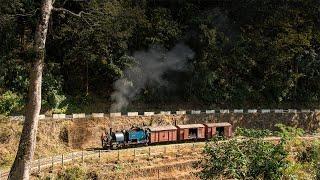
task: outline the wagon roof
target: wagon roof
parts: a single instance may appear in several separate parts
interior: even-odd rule
[[[169,126],[163,126],[151,127],[147,127],[151,130],[149,131],[159,131],[172,130],[176,130],[177,128],[176,127],[172,125],[167,125]]]
[[[209,127],[220,127],[231,126],[231,124],[226,122],[223,122],[219,123],[206,123],[205,125]]]
[[[205,126],[202,124],[187,124],[185,125],[178,125],[176,126],[182,129],[193,128],[200,128]]]

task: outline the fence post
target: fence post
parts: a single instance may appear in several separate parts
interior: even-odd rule
[[[118,148],[118,153],[117,160],[120,161],[120,152]]]
[[[136,150],[134,148],[134,161],[136,157]]]
[[[160,179],[160,169],[158,169],[157,174],[158,179]]]
[[[52,155],[51,161],[52,171],[54,167],[54,157]]]
[[[149,146],[148,151],[148,155],[150,158],[151,154],[151,150]]]
[[[40,157],[38,160],[38,171],[39,173],[41,169],[39,168],[41,168],[40,165],[41,167],[40,161]]]
[[[101,150],[98,151],[99,155],[97,156],[99,156],[99,160],[100,162],[101,154]]]
[[[164,155],[166,155],[166,146],[164,146]]]
[[[62,154],[61,158],[62,168],[64,165],[64,155]]]
[[[73,163],[74,157],[74,153],[72,151],[71,156],[71,160]]]
[[[84,152],[82,150],[82,165],[84,162]]]
[[[178,157],[180,153],[180,147],[181,146],[177,145],[176,157]]]

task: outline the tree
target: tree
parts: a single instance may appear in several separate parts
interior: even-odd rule
[[[13,165],[10,171],[9,179],[29,179],[31,162],[33,158],[36,144],[36,138],[39,116],[40,111],[41,107],[41,89],[43,68],[44,64],[45,50],[45,46],[50,17],[53,7],[53,0],[43,0],[40,13],[41,13],[35,33],[34,42],[34,47],[35,58],[32,64],[32,68],[30,72],[30,80],[28,98],[28,102],[26,110],[26,114],[23,128],[20,140],[17,154]]]

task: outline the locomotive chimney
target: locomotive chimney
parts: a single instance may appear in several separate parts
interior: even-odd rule
[[[111,127],[109,131],[110,135],[112,134],[112,129]]]
[[[175,127],[177,124],[176,119],[174,122]]]

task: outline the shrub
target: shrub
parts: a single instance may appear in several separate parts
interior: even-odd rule
[[[220,143],[214,142],[214,144],[206,146],[204,151],[208,158],[204,159],[199,165],[203,168],[200,174],[201,179],[219,179],[224,177],[227,178],[244,178],[246,175],[246,167],[248,163],[247,159],[240,149],[236,140],[232,140],[225,143]]]
[[[282,176],[282,171],[287,165],[287,161],[284,159],[287,157],[287,153],[285,152],[283,144],[276,145],[270,142],[266,142],[261,139],[251,139],[247,141],[238,141],[234,139],[225,142],[221,142],[215,141],[208,144],[205,148],[204,152],[206,156],[199,165],[202,169],[199,175],[201,179],[225,179],[223,178],[232,179],[278,179]]]
[[[7,128],[0,128],[0,143],[3,144],[8,143],[10,140],[10,138],[12,135],[9,129]]]
[[[73,166],[68,168],[63,172],[58,174],[57,179],[60,180],[72,180],[85,179],[86,174],[85,169],[79,166]]]
[[[23,101],[22,97],[17,94],[10,91],[6,91],[5,93],[0,96],[0,114],[7,115],[17,112],[21,111],[23,107]]]
[[[240,140],[232,139],[228,141],[219,142],[215,140],[207,144],[204,150],[205,157],[204,157],[199,165],[202,169],[199,175],[202,179],[320,179],[320,145],[319,141],[311,142],[302,140],[298,138],[304,134],[303,130],[301,129],[278,124],[279,131],[273,132],[282,138],[278,143],[266,141],[262,138],[255,138],[258,137],[262,137],[268,133],[263,133],[261,131],[246,129],[238,129],[237,133],[249,137],[244,140]]]
[[[273,135],[273,132],[267,129],[263,130],[253,129],[249,129],[237,127],[235,131],[235,135],[238,136],[242,136],[256,138],[260,138],[269,136]]]
[[[54,90],[47,94],[47,100],[43,100],[43,102],[44,106],[52,110],[53,113],[66,113],[67,109],[68,109],[68,105],[66,96],[61,94],[56,90]]]
[[[234,139],[224,142],[213,141],[212,143],[207,144],[204,151],[206,155],[201,164],[202,170],[199,176],[203,179],[219,179],[223,178],[234,179],[278,179],[282,178],[284,170],[290,165],[288,160],[289,154],[287,147],[290,143],[288,141],[304,133],[300,130],[282,125],[276,125],[281,131],[276,133],[282,136],[282,140],[277,145],[272,142],[263,141],[262,137],[271,136],[273,132],[266,130],[261,130],[238,128],[234,134],[249,137],[243,141],[238,141]]]
[[[292,127],[281,124],[276,124],[275,126],[280,130],[275,133],[278,136],[282,137],[284,139],[290,140],[295,138],[296,137],[303,136],[305,132],[304,131],[303,129],[299,128]]]

